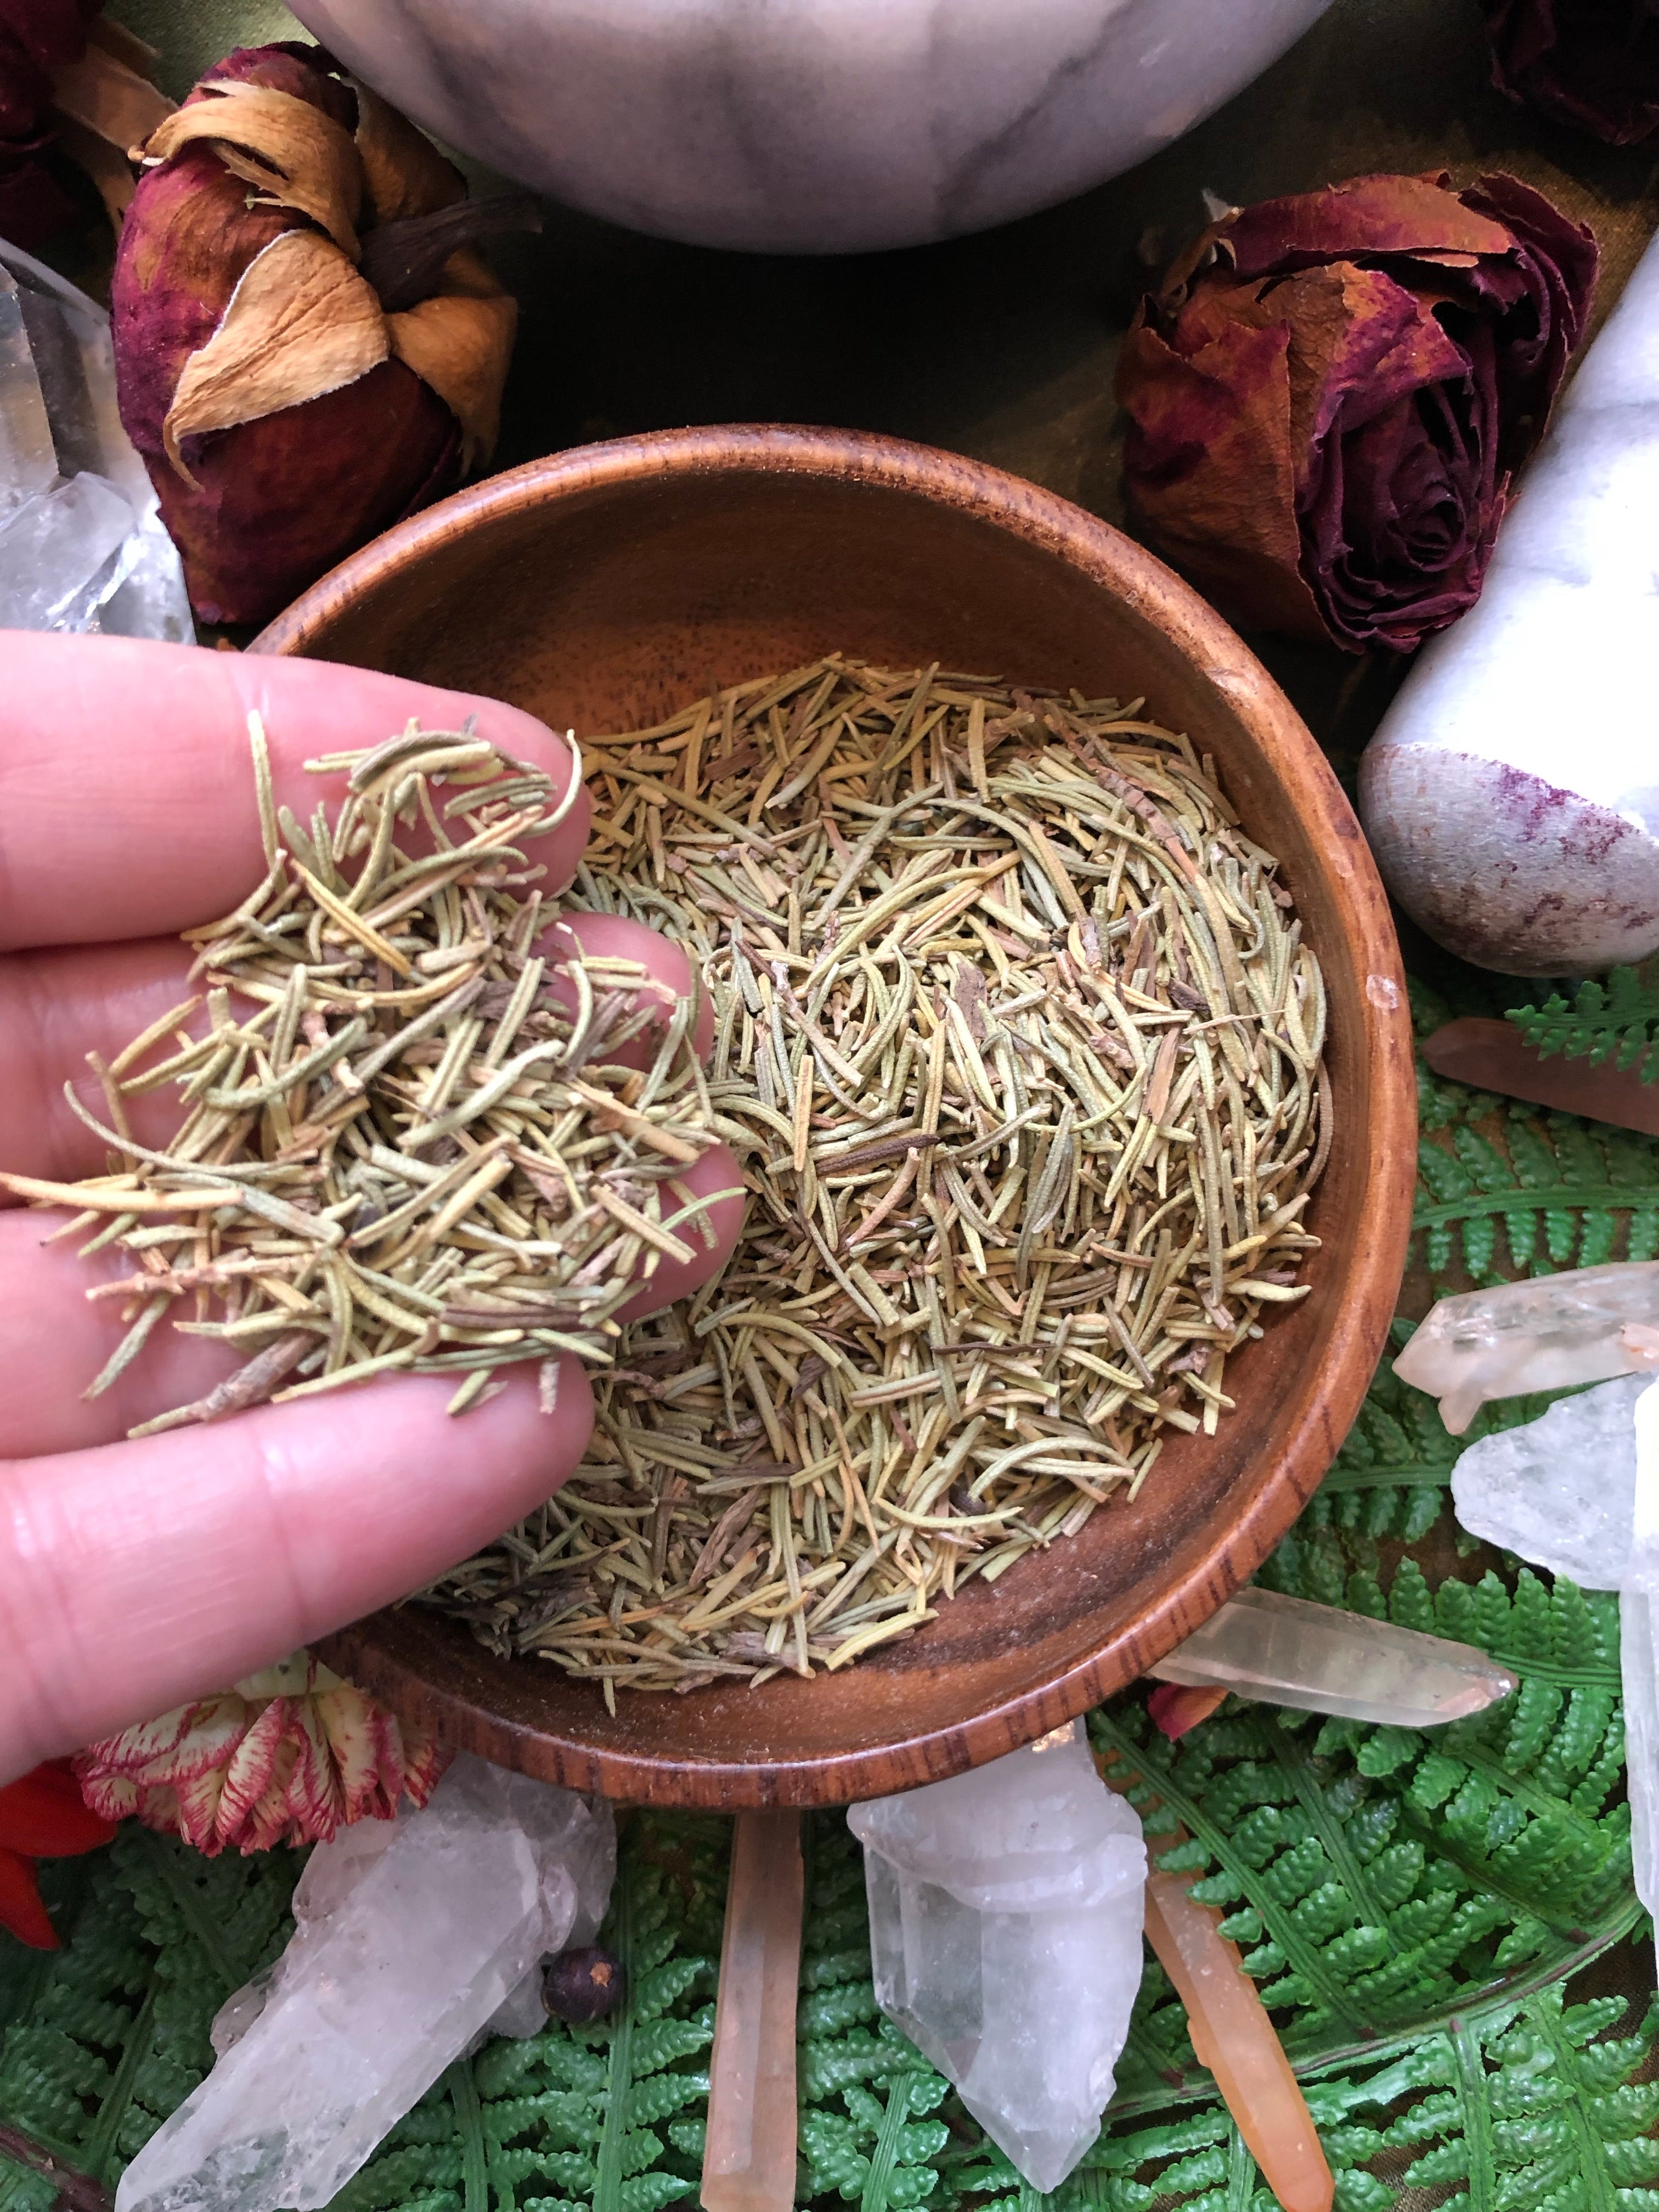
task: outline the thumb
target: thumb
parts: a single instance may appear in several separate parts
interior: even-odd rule
[[[560,1485],[580,1459],[592,1424],[592,1393],[579,1361],[563,1359],[554,1413],[540,1413],[533,1370],[513,1369],[501,1395],[453,1419],[444,1413],[453,1379],[405,1376],[322,1398],[261,1408],[219,1425],[0,1466],[0,1781],[232,1681],[430,1580],[533,1510]]]

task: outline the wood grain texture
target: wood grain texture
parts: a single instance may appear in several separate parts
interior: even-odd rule
[[[1336,1144],[1308,1219],[1324,1247],[1309,1265],[1314,1291],[1229,1365],[1237,1407],[1213,1439],[1173,1436],[1139,1500],[1095,1516],[1078,1538],[1025,1559],[990,1589],[972,1584],[919,1634],[836,1675],[623,1698],[612,1717],[595,1691],[546,1666],[493,1659],[457,1624],[407,1609],[347,1629],[326,1647],[331,1662],[447,1740],[548,1779],[638,1802],[720,1808],[839,1803],[943,1778],[1041,1735],[1135,1679],[1254,1573],[1313,1492],[1350,1425],[1382,1347],[1402,1268],[1414,1183],[1414,1073],[1401,966],[1386,901],[1352,811],[1307,728],[1237,635],[1153,556],[1060,498],[980,464],[895,440],[817,430],[740,426],[672,432],[573,450],[483,483],[402,525],[326,577],[263,635],[253,649],[346,660],[503,696],[577,732],[643,725],[707,690],[841,648],[902,667],[930,662],[1133,698],[1210,753],[1248,831],[1278,855],[1328,981]]]

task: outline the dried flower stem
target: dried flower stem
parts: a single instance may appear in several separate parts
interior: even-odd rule
[[[113,2195],[94,2178],[64,2162],[56,2153],[15,2127],[0,2122],[0,2154],[50,2182],[57,2191],[52,2212],[112,2212]]]

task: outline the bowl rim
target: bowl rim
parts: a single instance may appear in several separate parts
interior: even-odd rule
[[[965,455],[879,434],[786,424],[731,423],[646,433],[585,445],[533,460],[472,485],[398,523],[321,578],[251,641],[250,653],[308,656],[355,600],[407,574],[434,551],[491,523],[605,490],[682,477],[756,474],[825,477],[904,492],[972,516],[1064,560],[1149,622],[1220,691],[1270,760],[1295,760],[1297,808],[1342,906],[1371,1014],[1364,1044],[1371,1102],[1356,1206],[1368,1232],[1358,1241],[1319,1365],[1322,1387],[1310,1392],[1279,1455],[1279,1470],[1136,1620],[1050,1678],[965,1717],[791,1761],[629,1753],[581,1741],[575,1729],[535,1726],[497,1714],[461,1679],[435,1686],[422,1665],[420,1622],[395,1609],[352,1625],[319,1644],[323,1653],[397,1710],[452,1741],[566,1785],[640,1803],[708,1809],[840,1804],[953,1775],[1053,1730],[1139,1678],[1255,1573],[1311,1497],[1353,1423],[1383,1349],[1404,1268],[1415,1193],[1416,1073],[1403,967],[1387,897],[1355,815],[1318,743],[1272,676],[1223,618],[1163,562],[1117,528],[1046,489]]]

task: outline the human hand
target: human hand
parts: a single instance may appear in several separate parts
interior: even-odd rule
[[[508,1389],[456,1421],[444,1414],[453,1380],[404,1376],[130,1442],[128,1428],[213,1388],[238,1362],[216,1342],[161,1331],[106,1395],[82,1397],[123,1333],[118,1299],[87,1300],[86,1289],[125,1272],[113,1251],[81,1261],[73,1243],[42,1243],[59,1223],[0,1198],[0,1779],[230,1682],[431,1578],[535,1508],[578,1463],[592,1425],[592,1395],[579,1362],[564,1360],[554,1413],[540,1414],[532,1372],[505,1369]],[[550,771],[562,791],[571,769],[566,747],[519,709],[355,669],[119,641],[7,634],[0,646],[0,1168],[61,1182],[102,1170],[102,1148],[64,1101],[65,1079],[87,1085],[87,1053],[111,1055],[184,995],[189,955],[176,933],[234,908],[264,868],[245,722],[257,708],[268,732],[277,800],[308,817],[319,788],[301,763],[318,752],[376,744],[413,717],[442,729],[476,712],[482,736]],[[640,925],[595,915],[576,923],[585,949],[638,960],[678,994],[690,987],[684,953]],[[680,1297],[725,1264],[738,1232],[741,1198],[709,1207],[717,1247],[684,1267],[665,1262],[626,1318]],[[569,882],[586,841],[589,811],[582,796],[535,851],[550,892]],[[182,1115],[159,1091],[131,1099],[134,1135],[163,1145]],[[705,1153],[685,1178],[697,1194],[738,1190],[737,1164],[721,1146]]]

